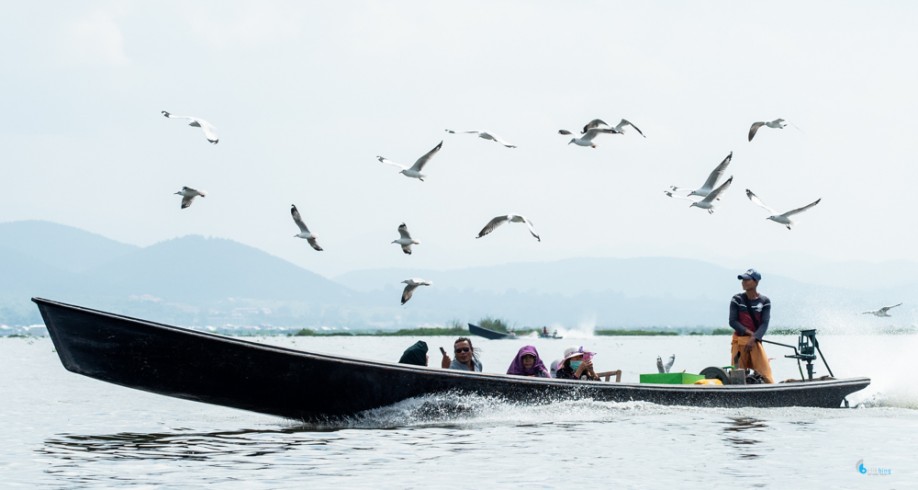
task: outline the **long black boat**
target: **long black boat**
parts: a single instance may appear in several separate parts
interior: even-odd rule
[[[494,340],[503,339],[507,339],[518,338],[515,334],[511,333],[501,332],[489,329],[473,324],[469,323],[468,326],[470,334],[479,336]]]
[[[839,407],[846,396],[869,385],[869,378],[820,380],[766,385],[666,385],[623,383],[586,382],[458,371],[341,357],[300,351],[191,330],[34,297],[59,357],[67,370],[104,381],[163,395],[307,421],[353,415],[369,409],[390,405],[413,397],[446,392],[472,393],[520,402],[543,403],[555,400],[584,397],[605,401],[644,401],[660,404],[711,407],[777,407],[782,406]]]

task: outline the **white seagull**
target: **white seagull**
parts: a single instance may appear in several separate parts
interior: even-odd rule
[[[708,195],[713,189],[717,183],[717,182],[723,175],[727,167],[732,162],[732,150],[725,159],[711,172],[706,180],[701,187],[690,192],[685,197],[697,196],[704,197]],[[673,192],[663,191],[670,197],[681,197],[672,194],[680,188],[672,185],[670,188]]]
[[[312,248],[318,251],[324,250],[317,244],[317,236],[311,233],[303,221],[300,214],[295,205],[291,205],[291,214],[294,221],[300,230],[300,233],[294,235],[294,237],[305,238]]]
[[[787,124],[783,118],[779,118],[772,121],[762,122],[754,122],[751,126],[748,136],[748,140],[751,142],[753,138],[756,134],[759,128],[763,126],[776,129],[783,129]]]
[[[173,194],[182,195],[181,208],[182,209],[188,208],[192,203],[196,196],[206,197],[206,192],[197,190],[186,186],[184,186],[181,190]]]
[[[866,311],[862,314],[870,314],[879,317],[891,317],[891,315],[887,312],[891,309],[903,305],[901,303],[894,305],[890,306],[886,306],[874,311]]]
[[[675,359],[674,353],[670,358],[668,362],[664,365],[661,357],[659,355],[657,358],[656,363],[659,373],[669,373],[671,368],[674,363]]]
[[[173,115],[166,111],[160,111],[166,118],[175,119],[184,119],[189,121],[189,126],[201,128],[207,140],[213,144],[217,144],[219,140],[215,127],[205,120],[196,117],[188,116],[181,116]]]
[[[613,128],[592,128],[587,131],[578,137],[573,135],[573,133],[568,130],[564,129],[559,130],[558,133],[562,135],[568,135],[573,137],[568,143],[569,144],[573,143],[580,146],[596,148],[596,144],[592,141],[598,134],[621,134],[621,132]]]
[[[541,241],[540,237],[535,230],[533,224],[523,216],[514,214],[507,214],[509,215],[498,216],[489,221],[479,233],[476,238],[480,238],[490,233],[499,226],[507,222],[520,223],[525,223],[528,227],[531,234],[539,241]]]
[[[401,297],[401,304],[403,305],[409,300],[410,300],[415,289],[420,286],[429,286],[433,283],[424,279],[416,278],[408,278],[410,279],[403,280],[402,283],[406,284]]]
[[[503,140],[499,137],[491,132],[485,131],[472,130],[462,131],[458,131],[447,129],[445,131],[451,134],[461,133],[466,134],[476,134],[480,138],[487,140],[493,141],[502,145],[508,148],[517,148],[516,145],[511,144]]]
[[[709,193],[700,201],[691,203],[690,207],[698,207],[706,210],[712,215],[714,211],[714,201],[719,200],[719,196],[731,185],[733,178],[732,176],[725,181],[718,187],[714,189]]]
[[[399,244],[401,247],[404,253],[409,255],[413,253],[411,249],[412,244],[420,244],[420,242],[412,239],[405,223],[403,223],[398,227],[398,231],[400,235],[400,238],[392,241],[391,243]]]
[[[618,134],[624,134],[626,126],[630,126],[642,136],[646,138],[642,131],[632,123],[626,119],[622,119],[618,124],[613,127],[600,119],[594,119],[584,126],[581,132],[583,134],[594,128],[611,128],[616,130]]]
[[[399,172],[407,177],[416,178],[423,182],[425,175],[420,172],[426,164],[442,147],[443,141],[441,141],[438,145],[417,160],[410,168],[405,165],[394,162],[382,156],[377,156],[377,158],[380,162],[396,166],[403,169]]]
[[[788,211],[784,213],[780,213],[768,206],[756,195],[750,190],[746,188],[746,195],[752,202],[773,214],[766,219],[768,219],[784,225],[788,230],[792,229],[793,224],[794,224],[790,217],[806,210],[818,204],[821,200],[821,198],[805,206]]]

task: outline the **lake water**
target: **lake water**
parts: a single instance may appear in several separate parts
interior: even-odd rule
[[[585,486],[592,488],[918,488],[918,386],[913,379],[912,359],[918,347],[918,335],[821,335],[819,343],[837,377],[870,376],[874,384],[849,398],[853,409],[707,409],[579,400],[532,407],[479,398],[452,400],[466,409],[435,414],[419,409],[425,399],[411,400],[348,420],[320,426],[150,394],[100,382],[63,370],[49,338],[0,338],[0,389],[3,423],[0,427],[0,487],[23,488],[489,488]],[[623,381],[636,381],[639,373],[655,372],[655,357],[677,354],[674,371],[696,372],[707,366],[728,364],[729,336],[593,337],[585,333],[576,339],[474,340],[487,372],[505,372],[516,350],[527,342],[536,346],[547,363],[570,345],[582,345],[599,353],[594,361],[600,370],[623,369]],[[395,361],[415,337],[262,337],[255,341],[320,352]],[[797,377],[796,362],[783,359],[784,349],[768,346],[776,379]],[[425,337],[435,365],[437,346],[451,347],[452,337]],[[797,337],[770,337],[776,341],[795,345]],[[820,363],[817,375],[827,374]]]

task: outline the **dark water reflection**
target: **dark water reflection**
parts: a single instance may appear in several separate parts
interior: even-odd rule
[[[315,432],[305,433],[298,429],[265,430],[261,429],[211,432],[128,433],[121,433],[106,435],[82,435],[64,434],[48,439],[38,452],[61,460],[80,459],[103,459],[120,460],[131,459],[154,460],[207,460],[217,456],[241,456],[248,457],[278,454],[303,445],[324,446],[333,438],[315,438]]]
[[[763,457],[757,450],[761,448],[762,440],[759,435],[765,432],[770,428],[765,421],[751,417],[729,417],[727,422],[722,422],[727,425],[724,429],[725,435],[725,440],[729,446],[737,449],[739,457],[743,459],[753,460]]]

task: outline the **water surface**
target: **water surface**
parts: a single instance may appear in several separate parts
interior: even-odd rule
[[[918,433],[918,396],[904,366],[918,343],[916,336],[870,336],[822,335],[820,345],[837,377],[870,376],[875,381],[868,390],[849,397],[855,409],[779,408],[702,409],[576,399],[532,407],[484,397],[427,396],[331,423],[309,424],[146,393],[100,382],[64,371],[48,338],[0,338],[0,391],[4,398],[0,448],[0,471],[6,486],[64,488],[302,488],[306,486],[354,488],[448,488],[460,486],[507,488],[525,485],[539,488],[586,485],[597,488],[735,488],[739,487],[908,488],[918,481],[918,466],[911,434]],[[634,381],[641,372],[654,372],[656,356],[677,355],[674,370],[698,371],[705,366],[727,364],[729,337],[585,337],[577,339],[474,340],[487,371],[504,372],[519,346],[531,342],[549,360],[570,345],[583,345],[598,352],[596,363],[601,370],[622,368],[625,381]],[[417,339],[392,337],[264,338],[260,342],[368,359],[394,360]],[[778,347],[768,347],[777,379],[796,377],[797,368]],[[449,348],[453,338],[428,337],[432,353],[440,345]],[[795,344],[796,337],[775,337],[777,341]],[[889,468],[891,475],[871,474]],[[857,472],[858,461],[869,474]]]

